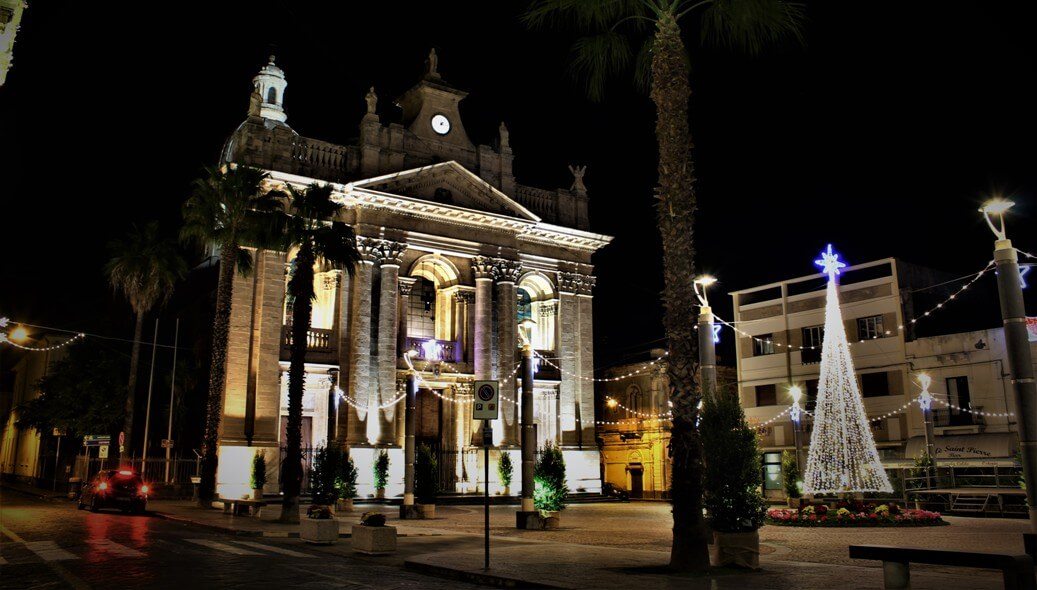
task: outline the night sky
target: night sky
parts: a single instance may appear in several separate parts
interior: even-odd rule
[[[605,104],[590,104],[566,77],[567,33],[530,33],[517,21],[523,2],[350,3],[265,1],[176,4],[147,2],[95,3],[50,0],[31,2],[16,42],[14,66],[0,93],[0,164],[4,254],[0,259],[0,313],[15,320],[125,337],[131,336],[129,305],[111,297],[101,272],[110,239],[123,235],[131,222],[158,219],[170,235],[176,231],[181,203],[202,166],[215,164],[222,142],[246,116],[252,77],[274,47],[289,82],[285,102],[291,126],[305,136],[343,143],[356,135],[368,86],[377,87],[383,121],[399,118],[390,101],[418,80],[429,47],[436,46],[444,79],[471,94],[462,104],[465,128],[476,143],[491,143],[501,119],[509,125],[518,181],[546,188],[570,186],[566,163],[587,164],[593,229],[617,238],[597,256],[596,335],[599,368],[660,338],[660,251],[651,197],[655,176],[654,114],[648,99],[618,81]],[[809,3],[806,42],[753,59],[699,46],[693,22],[689,22],[692,74],[691,114],[699,205],[696,236],[700,267],[721,278],[713,298],[719,314],[730,318],[729,291],[813,272],[812,259],[831,241],[852,264],[892,255],[960,275],[979,270],[991,257],[992,238],[975,209],[985,197],[999,192],[1017,200],[1009,231],[1021,249],[1037,251],[1033,229],[1037,183],[1036,4],[1031,2],[887,2],[844,1]],[[996,300],[983,298],[971,303],[996,308]]]

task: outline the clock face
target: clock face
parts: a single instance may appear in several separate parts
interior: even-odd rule
[[[431,122],[432,129],[438,134],[445,135],[451,130],[451,125],[447,117],[441,114],[437,114],[432,117]]]

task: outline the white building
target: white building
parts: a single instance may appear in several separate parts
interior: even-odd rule
[[[528,335],[538,352],[560,366],[560,372],[541,362],[535,382],[535,417],[538,442],[562,445],[571,490],[598,491],[600,480],[594,433],[592,254],[612,239],[589,231],[588,199],[581,168],[574,168],[574,183],[570,189],[545,190],[520,184],[513,174],[509,132],[502,122],[495,145],[474,145],[467,135],[458,108],[466,93],[448,85],[438,73],[438,57],[431,53],[422,79],[395,102],[402,110],[402,121],[382,123],[376,90],[370,89],[356,142],[343,146],[301,136],[288,125],[285,103],[286,77],[272,59],[255,78],[249,116],[226,142],[223,162],[251,165],[268,171],[274,184],[330,183],[342,208],[341,220],[355,228],[363,260],[352,277],[341,271],[318,272],[309,344],[303,430],[304,448],[336,443],[348,448],[359,468],[361,497],[373,493],[371,467],[376,453],[387,449],[391,460],[389,496],[402,493],[403,404],[400,395],[406,367],[400,355],[416,348],[421,372],[416,437],[439,452],[444,491],[475,492],[483,487],[480,424],[472,419],[472,379],[500,379],[503,399],[489,486],[497,490],[495,464],[500,452],[513,452],[518,465],[519,426],[516,385],[520,318],[530,317],[537,323]],[[280,457],[287,411],[288,314],[285,305],[286,253],[263,252],[253,277],[235,279],[224,414],[220,437],[219,485],[222,494],[238,494],[246,490],[251,456],[259,449]],[[271,461],[271,492],[278,488],[275,460]]]

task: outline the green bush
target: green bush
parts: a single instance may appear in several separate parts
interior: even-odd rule
[[[510,487],[513,476],[513,467],[510,455],[507,451],[501,450],[500,457],[497,467],[497,471],[501,486],[504,487]]]
[[[251,488],[254,490],[263,489],[267,482],[267,469],[265,451],[258,451],[253,457],[251,473]]]
[[[419,502],[425,504],[434,504],[439,491],[439,478],[438,461],[431,447],[426,444],[422,444],[417,447],[415,461],[415,493]]]
[[[357,497],[357,481],[358,473],[353,459],[349,456],[344,456],[340,462],[335,484],[336,490],[340,499],[352,499]]]
[[[376,490],[384,490],[388,483],[388,477],[390,460],[387,452],[381,451],[377,457],[373,467],[374,485]]]
[[[793,499],[801,497],[798,480],[799,476],[795,451],[784,450],[782,456],[782,469],[783,487],[787,497]]]
[[[559,511],[565,508],[568,491],[565,481],[565,467],[564,458],[560,449],[549,442],[540,454],[535,464],[534,471],[534,504],[536,509],[544,511]]]
[[[314,504],[333,504],[338,495],[336,483],[343,455],[341,450],[336,444],[329,447],[319,447],[316,452],[310,475],[311,492]]]
[[[728,390],[705,396],[700,425],[704,456],[703,503],[713,530],[720,532],[749,532],[757,530],[763,525],[765,514],[765,502],[760,490],[762,483],[761,460],[755,431],[746,424],[743,411],[735,394]]]

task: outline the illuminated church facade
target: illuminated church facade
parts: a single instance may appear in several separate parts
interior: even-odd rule
[[[403,121],[384,124],[378,114],[379,97],[370,89],[356,142],[345,146],[302,136],[289,126],[285,107],[286,74],[271,59],[255,78],[248,117],[226,141],[221,162],[253,166],[268,171],[272,187],[328,182],[342,208],[339,219],[354,227],[363,260],[352,275],[339,269],[319,273],[308,341],[302,446],[342,445],[358,464],[360,497],[373,495],[372,462],[382,450],[390,454],[389,498],[402,493],[404,422],[403,384],[408,368],[403,353],[415,349],[414,367],[418,370],[417,440],[438,452],[443,491],[461,493],[500,492],[495,469],[501,453],[513,453],[513,464],[519,465],[518,367],[522,337],[530,340],[540,358],[535,375],[534,400],[538,448],[552,442],[564,449],[570,490],[599,491],[599,462],[594,430],[593,351],[593,254],[612,239],[590,231],[583,168],[569,167],[575,177],[571,188],[547,190],[519,184],[512,171],[513,154],[503,122],[494,146],[472,144],[466,133],[457,107],[466,94],[444,82],[433,50],[421,79],[397,100]],[[235,276],[218,479],[221,495],[246,493],[252,456],[263,450],[271,472],[267,492],[277,492],[287,413],[287,377],[291,313],[284,296],[291,253],[260,251],[251,276]],[[500,379],[501,419],[495,422],[489,482],[482,481],[481,423],[472,418],[472,380]]]

